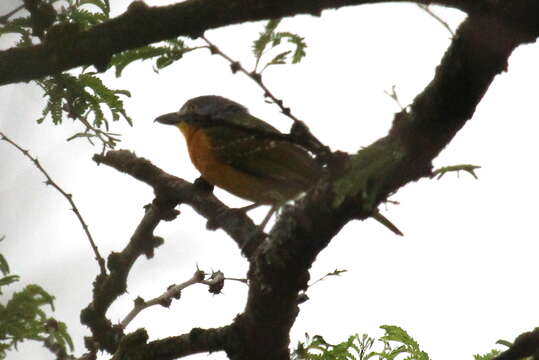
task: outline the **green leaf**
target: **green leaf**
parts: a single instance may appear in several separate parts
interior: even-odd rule
[[[295,64],[300,62],[306,55],[305,48],[306,50],[307,45],[303,37],[300,37],[299,35],[288,32],[277,33],[283,38],[287,38],[288,42],[295,45],[295,49],[292,58],[292,63]]]
[[[369,349],[374,345],[374,340],[366,335],[364,335],[360,338],[357,334],[351,336],[345,341],[335,345],[328,343],[322,336],[318,335],[313,336],[312,339],[306,334],[306,341],[298,343],[296,349],[292,354],[292,359],[297,360],[309,360],[313,359],[336,360],[350,360],[354,359],[365,360],[373,356],[375,354]]]
[[[95,13],[85,10],[80,9],[73,11],[70,17],[70,21],[80,25],[80,28],[84,30],[88,29],[105,21],[109,19],[107,15],[99,13]]]
[[[286,57],[291,53],[291,50],[290,50],[277,54],[266,66],[266,67],[270,65],[283,64],[285,64]]]
[[[162,47],[146,46],[138,49],[128,50],[113,56],[111,61],[111,65],[115,67],[115,73],[116,77],[120,77],[125,67],[135,61],[140,60],[145,60],[153,58],[159,56],[165,55],[168,50],[166,47]]]
[[[306,54],[305,50],[307,46],[302,36],[289,32],[276,32],[277,27],[279,24],[281,19],[274,19],[267,23],[263,32],[259,33],[259,38],[254,41],[252,48],[256,60],[255,71],[260,63],[262,56],[271,48],[275,48],[279,47],[284,39],[295,47],[293,50],[283,51],[278,54],[265,64],[260,73],[262,73],[268,66],[275,65],[285,64],[288,55],[292,52],[291,63],[294,64],[299,63]]]
[[[72,352],[74,349],[74,344],[72,339],[69,333],[68,334],[67,325],[63,322],[57,322],[57,329],[53,334],[56,341],[56,343],[60,344],[64,349],[67,345]]]
[[[164,42],[164,45],[160,46],[149,46],[125,51],[119,54],[114,55],[111,61],[111,66],[115,66],[115,73],[117,77],[121,76],[123,69],[128,65],[138,60],[142,60],[142,61],[154,58],[157,58],[155,63],[156,69],[161,69],[170,65],[181,58],[187,53],[200,48],[201,47],[187,47],[184,41],[178,38],[176,39],[170,39]]]
[[[21,291],[15,292],[10,300],[4,305],[0,305],[0,359],[5,358],[5,351],[16,349],[18,344],[27,340],[35,340],[44,342],[49,341],[50,334],[54,337],[56,344],[60,346],[64,349],[68,347],[73,350],[73,343],[71,338],[64,323],[54,321],[57,325],[54,331],[51,332],[47,324],[51,321],[47,316],[44,310],[44,306],[49,306],[53,309],[53,303],[54,297],[37,285],[29,285]]]
[[[473,355],[475,360],[492,360],[496,358],[500,353],[501,355],[501,351],[493,349],[488,353],[482,355],[478,354]]]
[[[30,17],[18,17],[11,20],[2,26],[0,26],[0,36],[10,33],[16,33],[29,36],[31,33],[32,22]]]
[[[0,279],[0,287],[3,286],[5,286],[13,283],[19,281],[20,277],[17,275],[9,275],[1,278]]]
[[[0,272],[1,272],[5,275],[9,273],[10,272],[9,265],[6,260],[4,256],[1,253],[0,255]]]
[[[50,115],[54,124],[60,124],[64,114],[75,120],[80,120],[86,127],[84,136],[79,133],[69,139],[84,137],[88,139],[96,137],[107,147],[113,147],[119,139],[115,138],[113,134],[107,133],[109,129],[109,121],[103,110],[108,108],[113,122],[123,118],[132,126],[132,120],[125,111],[123,102],[120,96],[131,96],[130,92],[126,90],[108,88],[95,73],[87,72],[75,76],[68,73],[64,73],[38,82],[49,99],[38,122],[42,122]]]
[[[401,328],[397,326],[388,325],[384,325],[379,327],[385,330],[385,335],[380,338],[382,341],[389,342],[393,342],[402,343],[402,345],[384,355],[388,356],[388,358],[393,359],[398,355],[402,353],[407,353],[411,356],[405,359],[424,360],[429,360],[428,354],[420,350],[419,345],[406,331]]]
[[[267,46],[272,40],[272,35],[279,24],[282,18],[276,18],[278,19],[273,19],[268,22],[265,27],[264,31],[259,34],[259,38],[254,41],[252,46],[253,52],[257,61],[261,58]]]

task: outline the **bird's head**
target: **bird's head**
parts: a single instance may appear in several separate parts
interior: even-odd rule
[[[222,121],[228,119],[231,115],[235,115],[243,113],[247,113],[247,109],[243,106],[231,100],[220,96],[208,95],[193,98],[189,100],[181,107],[179,111],[162,115],[154,120],[162,124],[175,125],[179,126],[183,123],[200,127],[211,126],[213,122]]]

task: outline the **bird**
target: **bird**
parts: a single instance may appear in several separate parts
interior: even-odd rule
[[[250,114],[245,106],[224,97],[213,95],[206,95],[190,99],[178,111],[158,116],[154,121],[162,124],[176,126],[184,136],[191,161],[207,182],[253,203],[239,210],[247,211],[261,205],[271,205],[271,209],[258,227],[263,230],[268,221],[276,210],[288,201],[295,199],[312,188],[324,174],[324,169],[306,149],[292,141],[278,130],[266,122]],[[396,234],[402,236],[402,232],[375,208],[370,216]]]
[[[245,106],[224,97],[213,95],[206,95],[190,99],[176,112],[169,113],[156,117],[155,122],[178,127],[185,138],[190,160],[207,182],[253,203],[249,208],[261,205],[271,205],[273,210],[312,188],[323,173],[323,168],[307,150],[289,140],[278,130],[266,122],[250,114]]]

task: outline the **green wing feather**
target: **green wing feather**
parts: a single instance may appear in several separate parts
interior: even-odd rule
[[[243,132],[241,129],[217,126],[208,128],[206,130],[211,139],[215,149],[224,161],[239,170],[260,178],[273,181],[278,188],[284,193],[295,193],[307,190],[319,177],[321,170],[319,166],[306,150],[297,145],[286,141],[263,139],[255,136],[247,131]],[[280,133],[276,128],[247,113],[242,113],[225,120],[236,124],[266,131]]]

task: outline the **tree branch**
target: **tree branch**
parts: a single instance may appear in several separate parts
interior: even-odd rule
[[[170,285],[164,293],[157,297],[148,301],[146,301],[138,296],[134,303],[134,307],[120,323],[120,328],[125,329],[130,322],[143,310],[151,306],[160,305],[168,308],[173,300],[174,299],[180,299],[182,290],[194,284],[203,284],[209,286],[209,292],[215,294],[219,294],[224,284],[225,278],[222,272],[214,272],[208,280],[205,279],[206,274],[202,271],[197,269],[197,270],[192,277],[183,283]]]
[[[539,354],[539,327],[532,331],[523,333],[516,338],[514,342],[509,349],[503,352],[494,358],[494,360],[519,360],[533,356],[533,359],[536,359]]]
[[[282,113],[293,121],[293,125],[289,135],[280,134],[288,140],[296,143],[302,146],[318,156],[325,158],[329,154],[330,150],[327,146],[325,146],[314,136],[304,122],[294,116],[289,107],[284,106],[283,101],[275,96],[263,82],[262,72],[257,72],[256,68],[252,71],[247,71],[238,60],[237,62],[227,55],[214,44],[208,40],[204,35],[200,37],[207,43],[211,53],[219,55],[229,62],[233,73],[240,71],[256,83],[264,92],[264,97],[271,99],[271,101],[279,107]]]
[[[429,5],[419,4],[417,4],[418,7],[424,11],[438,22],[443,26],[445,27],[447,31],[451,34],[452,38],[455,34],[453,30],[449,25],[448,23],[444,21],[441,17],[436,14],[430,9]]]
[[[74,26],[68,28],[61,24],[55,25],[48,31],[56,36],[47,36],[43,44],[22,48],[13,48],[0,52],[0,85],[36,79],[81,66],[94,65],[100,70],[108,63],[112,55],[126,50],[136,48],[167,39],[182,36],[199,37],[207,30],[240,23],[303,14],[320,15],[322,10],[339,8],[346,6],[381,3],[389,0],[320,0],[316,1],[306,0],[291,1],[285,0],[191,0],[168,6],[156,7],[148,7],[141,2],[134,2],[124,14],[85,31],[78,31]],[[459,0],[416,0],[423,4],[435,4],[453,7],[469,12],[480,7],[479,1]],[[393,0],[401,3],[405,0]]]
[[[141,181],[151,186],[160,202],[173,204],[184,203],[190,205],[198,213],[210,221],[217,218],[224,219],[217,223],[238,245],[245,256],[250,257],[263,237],[258,228],[244,212],[232,210],[206,190],[201,189],[195,185],[167,173],[163,171],[144,158],[140,158],[125,149],[115,151],[108,151],[105,155],[95,154],[94,161],[110,166],[121,172],[128,174]]]
[[[133,352],[137,359],[144,360],[170,360],[177,359],[198,353],[209,352],[224,351],[226,344],[235,340],[231,337],[230,326],[224,326],[226,327],[208,329],[194,328],[187,334],[176,336],[150,342],[146,346],[139,350]]]
[[[317,256],[348,221],[355,219],[364,219],[389,195],[408,183],[430,175],[433,160],[471,116],[495,76],[505,69],[508,57],[519,44],[531,40],[527,36],[487,15],[469,17],[459,28],[453,41],[437,69],[435,77],[422,93],[416,97],[409,111],[404,110],[396,115],[392,128],[388,135],[348,158],[342,172],[333,175],[332,181],[320,183],[294,206],[286,206],[264,245],[260,247],[250,263],[249,277],[250,289],[245,310],[232,324],[238,340],[237,346],[227,350],[232,360],[261,359],[288,359],[289,331],[298,313],[297,294],[306,288],[309,277],[308,270]]]
[[[153,235],[154,229],[163,218],[171,218],[175,204],[164,204],[156,200],[148,208],[126,247],[120,253],[111,253],[107,260],[107,265],[110,271],[109,275],[99,275],[94,282],[93,298],[91,303],[81,312],[81,323],[87,325],[93,333],[92,346],[87,345],[90,351],[99,350],[105,350],[112,354],[116,351],[123,336],[123,329],[119,326],[114,326],[106,317],[106,313],[111,304],[121,295],[127,291],[127,277],[131,268],[136,260],[143,255],[152,258],[154,249],[163,243],[162,239]]]

